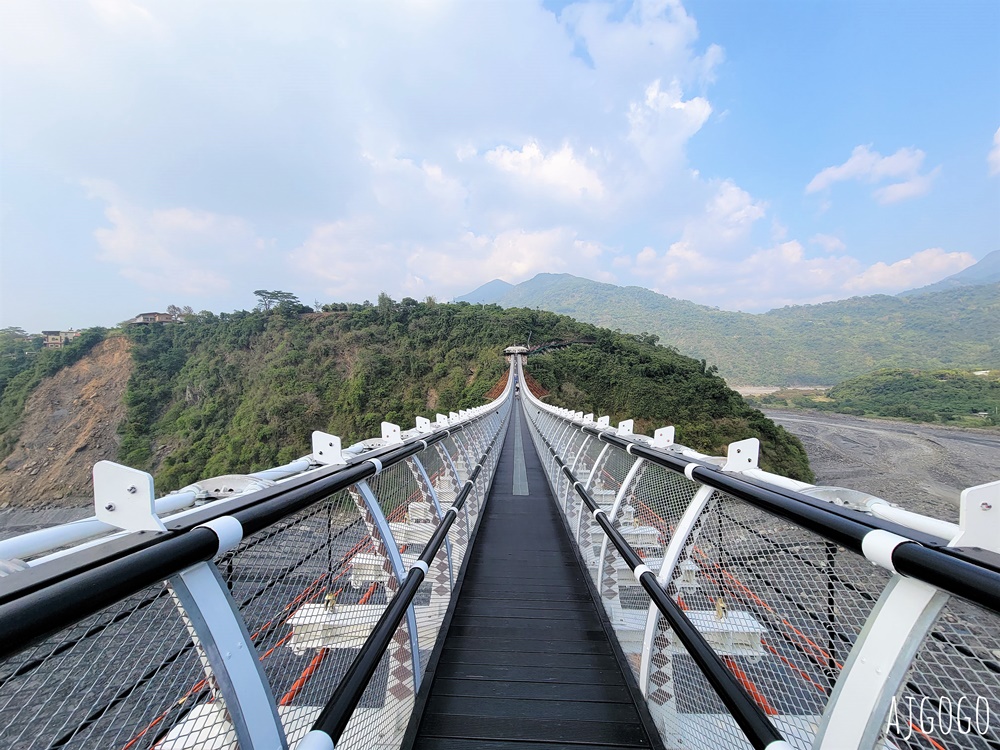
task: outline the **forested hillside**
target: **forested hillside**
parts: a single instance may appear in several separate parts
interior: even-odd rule
[[[348,443],[378,434],[383,419],[409,427],[415,415],[429,416],[482,403],[484,395],[506,370],[501,349],[515,341],[589,339],[592,346],[577,345],[528,360],[528,368],[552,393],[552,402],[622,419],[636,416],[642,428],[676,424],[678,442],[719,455],[729,441],[755,435],[762,439],[765,467],[799,478],[811,476],[800,442],[751,408],[704,364],[655,345],[653,338],[614,333],[547,312],[473,305],[391,300],[383,295],[377,305],[327,305],[326,312],[302,314],[292,307],[226,314],[201,313],[181,323],[128,328],[134,367],[125,394],[126,417],[120,426],[119,461],[154,472],[160,492],[174,489],[203,477],[265,468],[308,453],[310,431],[320,428],[340,435]]]
[[[988,427],[1000,425],[1000,371],[973,372],[953,370],[922,371],[887,368],[842,382],[832,389],[814,391],[786,389],[764,395],[747,396],[748,402],[763,407],[791,407],[832,411],[859,416],[874,416],[906,419],[911,421],[929,423],[937,422],[966,427]]]
[[[952,371],[917,371],[886,369],[844,382],[828,392],[829,407],[841,412],[903,418],[924,422],[940,421],[976,425],[1000,425],[1000,373],[977,375],[968,372]]]
[[[788,307],[760,314],[723,311],[672,298],[638,287],[620,287],[564,274],[541,274],[508,290],[492,301],[503,306],[539,307],[599,325],[635,333],[650,332],[683,353],[716,364],[721,375],[734,385],[830,385],[881,368],[947,369],[1000,369],[1000,341],[994,332],[1000,328],[1000,284],[985,284],[905,297],[874,295],[820,304]]]

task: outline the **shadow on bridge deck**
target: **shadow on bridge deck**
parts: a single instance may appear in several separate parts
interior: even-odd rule
[[[505,442],[485,512],[440,657],[429,676],[432,680],[413,748],[420,750],[523,750],[563,748],[661,747],[644,702],[634,700],[639,690],[622,669],[621,654],[609,639],[609,630],[591,592],[590,584],[563,526],[519,408]],[[522,446],[529,495],[523,493],[523,475],[517,471],[519,442]]]

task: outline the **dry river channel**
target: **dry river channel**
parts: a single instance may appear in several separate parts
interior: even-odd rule
[[[1000,430],[949,427],[856,417],[833,413],[785,409],[765,409],[764,414],[799,438],[805,446],[818,485],[838,486],[864,491],[910,510],[957,523],[960,492],[965,488],[1000,480]]]

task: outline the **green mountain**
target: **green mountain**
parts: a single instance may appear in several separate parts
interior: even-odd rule
[[[348,443],[378,434],[383,419],[409,427],[415,414],[429,416],[483,403],[485,394],[506,372],[502,348],[532,336],[533,340],[589,340],[593,344],[578,344],[528,359],[528,371],[550,392],[551,403],[611,416],[613,420],[637,417],[637,431],[674,423],[679,443],[719,455],[730,441],[752,436],[761,438],[764,467],[801,479],[812,476],[801,443],[753,409],[705,364],[655,344],[655,338],[617,333],[548,312],[475,305],[391,300],[382,294],[377,305],[326,305],[326,312],[304,314],[294,307],[281,306],[268,312],[202,313],[180,323],[130,327],[132,367],[124,398],[126,417],[117,429],[122,438],[117,460],[155,473],[158,490],[167,491],[208,476],[251,471],[281,463],[308,452],[311,430],[322,429],[339,435]],[[8,420],[5,445],[15,445],[19,422]],[[17,406],[0,393],[0,400],[12,414]],[[15,395],[23,405],[23,387]]]
[[[967,286],[973,286],[987,284],[995,284],[1000,282],[1000,250],[990,253],[973,265],[936,283],[915,289],[902,292],[897,296],[910,296],[924,294]]]
[[[456,301],[462,301],[474,304],[488,304],[493,303],[500,299],[514,288],[514,285],[500,279],[495,279],[481,286],[472,292],[457,299]]]
[[[536,307],[623,331],[655,334],[665,343],[690,356],[716,364],[721,375],[735,385],[830,385],[882,367],[901,367],[919,369],[1000,369],[1000,283],[982,284],[905,297],[876,295],[813,305],[787,307],[760,314],[724,311],[661,295],[640,287],[621,287],[564,274],[540,274],[491,301],[506,307]]]

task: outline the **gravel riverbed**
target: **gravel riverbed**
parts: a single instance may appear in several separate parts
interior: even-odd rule
[[[957,522],[960,492],[968,487],[1000,480],[1000,430],[959,428],[856,417],[834,413],[784,409],[768,409],[763,412],[771,419],[801,439],[807,451],[818,484],[845,487],[870,493],[913,511]]]

